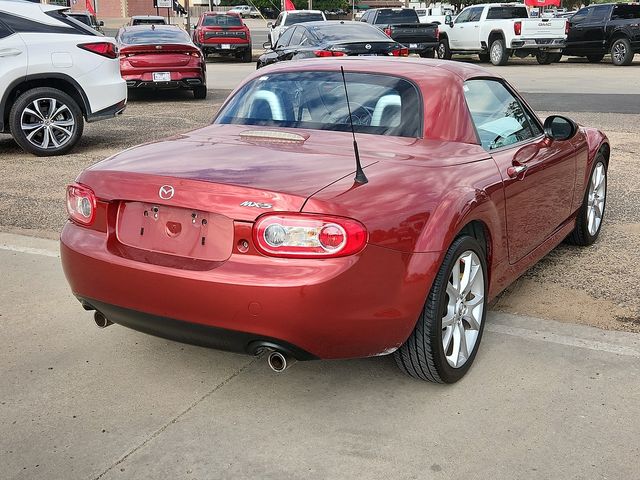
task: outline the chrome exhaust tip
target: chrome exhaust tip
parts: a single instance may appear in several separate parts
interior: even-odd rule
[[[105,328],[113,324],[113,322],[112,322],[105,317],[101,312],[97,311],[94,314],[94,321],[96,325],[100,328]]]
[[[267,358],[269,366],[274,372],[279,373],[284,371],[296,362],[294,358],[286,354],[277,351],[273,351],[269,353]]]

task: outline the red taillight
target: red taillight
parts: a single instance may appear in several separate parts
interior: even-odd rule
[[[384,33],[388,36],[391,37],[392,31],[393,30],[389,27],[383,29]]]
[[[96,211],[96,199],[95,195],[91,189],[85,186],[78,184],[72,184],[67,187],[67,209],[69,217],[71,220],[82,225],[87,226],[91,225],[95,219]]]
[[[517,35],[521,35],[522,27],[522,23],[521,21],[518,21],[514,22],[514,34]]]
[[[114,59],[118,57],[118,51],[117,47],[113,44],[109,42],[98,42],[94,43],[78,44],[77,46],[82,49],[86,50],[111,59]]]
[[[405,47],[397,49],[396,49],[391,52],[391,55],[396,56],[408,56],[409,54],[409,49]]]
[[[329,216],[314,214],[290,213],[264,214],[258,218],[253,228],[253,238],[257,249],[262,253],[268,256],[294,258],[329,258],[340,257],[355,254],[364,248],[368,236],[366,228],[359,222],[349,218]]]
[[[565,35],[568,35],[570,30],[570,22],[567,20],[565,23]]]
[[[201,30],[198,32],[199,42],[202,43],[203,43],[205,39],[204,32],[205,31]]]
[[[320,50],[316,50],[318,51],[314,51],[315,56],[318,57],[325,57],[340,56],[344,56],[347,54],[344,52],[340,51]]]

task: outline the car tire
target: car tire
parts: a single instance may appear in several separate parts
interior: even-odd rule
[[[478,55],[480,63],[486,63],[490,62],[490,57],[489,53],[479,53]]]
[[[241,58],[243,63],[250,63],[253,61],[252,52],[250,49],[244,52]]]
[[[505,43],[503,39],[499,38],[492,42],[489,50],[490,58],[491,63],[496,66],[503,66],[507,64],[510,54],[506,48]]]
[[[402,346],[394,352],[396,363],[403,372],[412,377],[437,383],[453,383],[462,378],[472,365],[479,347],[485,323],[488,288],[488,280],[487,267],[484,250],[476,239],[466,234],[457,238],[449,248],[434,281],[420,316],[412,333]],[[468,265],[471,273],[470,290],[462,288],[466,273],[466,267],[461,271],[461,264]],[[468,342],[472,342],[470,349]]]
[[[589,63],[600,63],[604,57],[604,55],[589,55],[586,57]]]
[[[439,59],[450,60],[452,56],[452,54],[450,50],[449,45],[448,39],[445,38],[440,40],[436,51],[437,56]]]
[[[433,49],[428,49],[430,50],[425,50],[420,52],[419,54],[421,58],[435,58],[435,50]]]
[[[193,94],[195,99],[199,100],[203,100],[206,99],[207,95],[207,87],[204,85],[200,86],[198,86],[193,89]]]
[[[566,240],[569,244],[581,246],[588,246],[594,243],[598,237],[601,229],[606,207],[607,181],[607,162],[600,151],[596,156],[593,167],[591,170],[588,183],[583,201],[577,216],[575,228]]]
[[[11,109],[9,116],[9,125],[13,137],[23,150],[38,156],[50,156],[63,155],[72,149],[82,136],[84,125],[83,113],[74,99],[63,91],[47,87],[38,87],[24,92],[17,98]]]
[[[626,38],[617,38],[613,43],[610,51],[612,58],[612,63],[617,66],[626,66],[631,64],[633,60],[634,53],[631,47],[630,41]]]
[[[542,65],[546,65],[559,62],[561,58],[561,54],[556,53],[552,53],[544,51],[540,51],[536,53],[536,59],[538,63]]]

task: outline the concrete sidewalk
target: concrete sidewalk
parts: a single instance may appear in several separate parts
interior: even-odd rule
[[[490,314],[481,350],[469,375],[453,387],[417,382],[400,374],[390,356],[360,360],[299,363],[283,375],[274,375],[262,360],[174,343],[115,326],[99,331],[69,292],[57,256],[57,242],[0,233],[0,324],[3,347],[0,352],[0,479],[216,479],[220,478],[303,479],[392,478],[396,479],[493,478],[517,479],[639,478],[640,336],[510,315]]]

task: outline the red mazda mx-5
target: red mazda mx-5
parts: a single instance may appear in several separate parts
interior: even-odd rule
[[[245,80],[227,100],[210,126],[162,141],[130,149],[84,170],[66,193],[70,219],[61,235],[62,264],[73,292],[101,326],[117,323],[144,332],[189,343],[254,354],[267,350],[271,368],[282,371],[291,360],[350,358],[394,354],[400,368],[411,376],[437,382],[455,382],[470,368],[481,341],[488,301],[563,240],[586,246],[596,241],[603,220],[610,146],[605,134],[556,115],[541,122],[520,95],[505,80],[477,66],[433,60],[355,58],[299,60],[262,69]]]
[[[120,49],[120,62],[121,74],[130,89],[144,88],[159,89],[192,89],[195,99],[205,99],[207,94],[206,77],[206,63],[203,55],[199,48],[195,46],[186,32],[175,25],[140,25],[122,27],[116,36]]]

